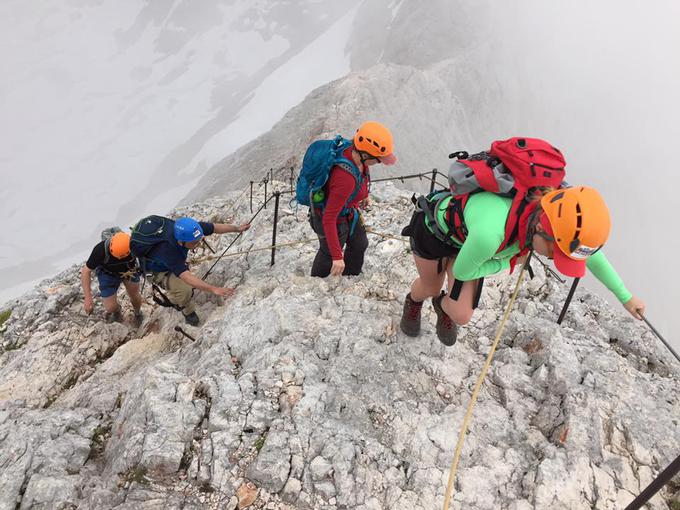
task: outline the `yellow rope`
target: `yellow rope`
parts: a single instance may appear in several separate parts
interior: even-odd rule
[[[366,232],[369,233],[380,236],[381,237],[389,239],[393,239],[399,241],[408,243],[409,241],[403,238],[402,238],[388,234],[377,232],[367,227],[364,227]]]
[[[486,360],[485,364],[475,386],[458,439],[454,457],[448,479],[447,487],[445,495],[443,510],[448,510],[450,502],[453,485],[465,437],[481,386],[491,364],[492,359],[498,344],[506,322],[508,318],[522,282],[526,265],[526,261],[521,270],[513,293],[511,297],[496,336]]]

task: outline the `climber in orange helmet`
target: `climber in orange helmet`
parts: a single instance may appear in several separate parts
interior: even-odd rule
[[[320,246],[312,265],[311,275],[319,277],[346,275],[357,275],[361,273],[368,241],[359,210],[368,204],[370,181],[369,167],[376,164],[394,165],[397,159],[394,153],[392,134],[388,128],[378,122],[367,121],[358,128],[352,140],[346,140],[339,136],[335,140],[314,142],[307,151],[298,183],[298,197],[303,200],[311,189],[300,184],[311,184],[314,179],[320,182],[320,186],[311,188],[313,198],[304,204],[310,205],[309,221],[319,240]],[[309,170],[313,175],[308,178],[305,172]]]
[[[130,235],[115,228],[105,230],[102,234],[102,241],[95,246],[81,272],[81,280],[84,296],[84,310],[88,315],[93,311],[94,305],[91,290],[91,273],[95,270],[99,284],[100,294],[109,320],[120,322],[123,318],[120,305],[117,299],[117,292],[121,283],[124,285],[134,309],[134,324],[139,326],[144,318],[141,309],[142,299],[139,282],[141,273],[135,257],[130,250]],[[112,236],[108,237],[109,234],[117,230]]]
[[[455,344],[458,326],[466,324],[471,318],[481,290],[481,280],[485,277],[510,268],[516,263],[522,263],[530,251],[552,259],[558,271],[567,276],[578,278],[584,276],[587,267],[617,298],[634,318],[641,319],[645,306],[643,301],[629,292],[619,276],[600,250],[608,238],[611,226],[610,215],[604,200],[595,189],[584,186],[578,186],[549,191],[533,200],[525,209],[526,214],[518,223],[517,236],[509,243],[505,243],[505,229],[512,199],[492,192],[473,193],[462,208],[453,195],[437,201],[431,216],[437,225],[427,221],[424,211],[416,211],[404,234],[409,236],[418,274],[405,301],[401,324],[402,331],[411,337],[419,334],[422,302],[430,296],[437,316],[436,332],[441,342],[449,346]],[[447,243],[435,235],[435,227],[445,231]],[[448,292],[440,292],[448,274]]]

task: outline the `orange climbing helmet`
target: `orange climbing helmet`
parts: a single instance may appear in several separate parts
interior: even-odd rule
[[[130,255],[130,235],[126,233],[122,232],[118,232],[110,239],[109,250],[110,254],[114,257],[119,259],[123,259]]]
[[[360,126],[357,130],[353,140],[356,150],[367,153],[377,159],[382,163],[388,165],[392,165],[396,163],[397,159],[393,152],[393,138],[390,130],[380,123],[373,121],[367,121]]]
[[[554,243],[553,257],[555,265],[560,272],[571,277],[582,277],[585,273],[586,259],[600,249],[608,239],[611,228],[611,221],[608,208],[600,194],[593,188],[582,186],[555,190],[546,194],[541,200],[541,207],[544,212],[541,216],[541,224],[546,233],[551,237]]]

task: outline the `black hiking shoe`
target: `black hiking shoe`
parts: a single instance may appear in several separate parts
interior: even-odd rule
[[[193,326],[198,326],[200,320],[196,312],[191,312],[193,313],[184,316],[185,318],[186,323]]]
[[[123,321],[123,317],[122,312],[119,307],[119,309],[111,313],[107,313],[106,316],[106,321],[109,323],[117,322],[122,323]]]
[[[443,290],[440,296],[433,298],[432,301],[434,310],[437,316],[436,332],[439,339],[445,346],[451,346],[455,344],[457,337],[457,326],[449,316],[442,310],[441,303],[442,299],[447,295]]]
[[[414,337],[418,335],[420,331],[421,321],[422,302],[417,302],[411,299],[410,292],[406,297],[404,303],[403,312],[400,324],[400,328],[407,336]]]
[[[139,310],[134,312],[133,319],[133,325],[136,327],[140,327],[142,324],[144,319],[144,315],[142,311],[140,310]]]

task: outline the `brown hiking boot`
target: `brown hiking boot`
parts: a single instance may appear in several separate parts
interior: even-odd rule
[[[116,311],[109,313],[108,311],[105,315],[105,318],[108,323],[118,322],[121,323],[123,322],[123,317],[122,312],[120,308],[119,307]]]
[[[407,336],[414,337],[418,335],[420,331],[422,304],[421,302],[412,301],[410,293],[405,297],[403,312],[400,324],[400,328]]]
[[[446,296],[446,292],[442,291],[440,296],[433,298],[432,301],[434,310],[437,316],[436,332],[439,339],[445,346],[451,346],[455,344],[457,337],[457,326],[449,316],[442,310],[441,303],[442,299]]]
[[[136,327],[140,327],[142,324],[144,319],[144,315],[142,311],[138,310],[134,312],[132,324]]]

